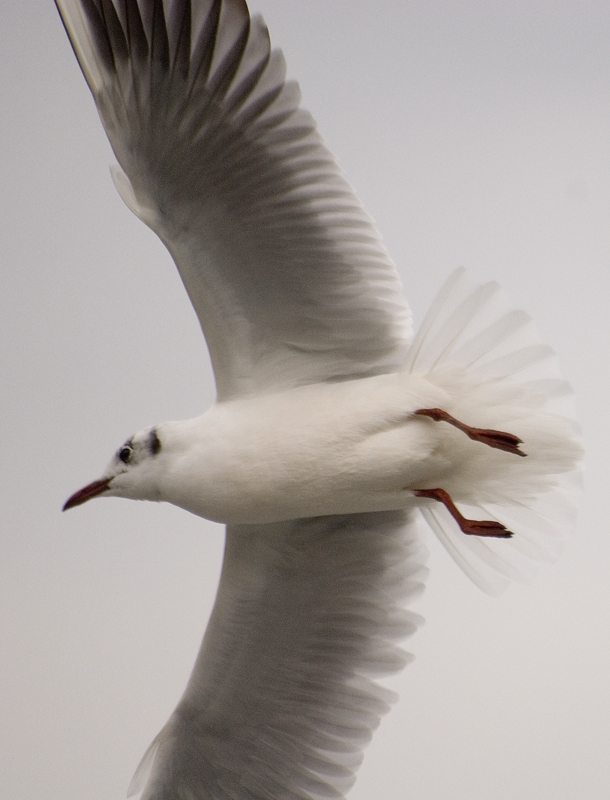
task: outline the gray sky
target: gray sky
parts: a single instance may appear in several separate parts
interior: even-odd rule
[[[379,227],[399,268],[417,321],[450,271],[463,264],[481,278],[499,280],[517,306],[531,312],[575,388],[588,445],[587,489],[577,530],[558,564],[542,569],[533,587],[513,586],[503,598],[490,600],[469,583],[432,538],[428,589],[417,607],[428,624],[407,643],[418,659],[394,682],[402,701],[383,722],[365,759],[352,800],[575,800],[605,800],[610,784],[610,708],[608,460],[610,201],[610,3],[537,0],[442,2],[433,0],[258,0],[251,5],[262,12],[326,139]],[[0,309],[2,531],[0,535],[0,797],[54,800],[116,800],[123,797],[138,760],[177,702],[192,666],[216,588],[223,530],[175,508],[102,499],[62,515],[59,508],[68,495],[99,475],[118,443],[148,423],[197,415],[213,398],[212,379],[198,325],[170,258],[155,237],[121,204],[106,167],[113,160],[90,96],[51,0],[0,1],[0,235],[2,258]]]

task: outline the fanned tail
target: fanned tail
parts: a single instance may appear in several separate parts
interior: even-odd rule
[[[420,508],[424,518],[453,558],[472,581],[489,594],[500,594],[512,579],[529,580],[540,562],[554,560],[560,552],[561,544],[574,525],[576,504],[580,493],[580,471],[577,466],[581,452],[579,430],[575,417],[571,388],[561,375],[552,349],[541,343],[535,325],[525,312],[513,310],[497,283],[477,284],[465,269],[458,269],[450,277],[435,299],[412,344],[406,365],[409,372],[427,375],[440,382],[462,381],[466,394],[483,404],[505,402],[506,417],[530,428],[530,436],[523,435],[525,452],[534,453],[534,458],[519,460],[520,464],[506,462],[509,469],[494,479],[506,483],[494,486],[495,492],[481,492],[481,500],[460,503],[460,510],[467,518],[497,520],[516,534],[509,540],[483,539],[462,534],[447,510],[440,504],[431,503]],[[481,476],[482,484],[493,484],[494,477]],[[519,486],[517,470],[521,470],[523,486]],[[473,424],[494,426],[482,420]]]

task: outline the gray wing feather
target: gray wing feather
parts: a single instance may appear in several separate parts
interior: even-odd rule
[[[299,86],[286,80],[283,54],[271,50],[267,29],[260,17],[250,18],[244,0],[150,0],[139,4],[132,0],[70,0],[56,0],[124,176],[116,184],[130,207],[162,238],[175,260],[207,338],[221,399],[306,383],[367,375],[398,369],[403,363],[411,332],[411,320],[398,276],[374,226],[323,143],[311,116],[299,107]]]
[[[265,525],[229,526],[223,572],[216,602],[189,684],[172,717],[156,739],[132,786],[132,792],[145,785],[141,800],[229,800],[255,800],[341,797],[352,784],[363,750],[394,696],[374,682],[374,677],[398,671],[410,658],[396,643],[414,630],[420,618],[402,607],[420,591],[425,572],[422,551],[403,511],[320,518]]]

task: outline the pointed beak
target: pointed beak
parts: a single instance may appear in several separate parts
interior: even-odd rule
[[[98,480],[93,482],[75,493],[67,500],[62,509],[64,511],[84,503],[90,499],[101,494],[109,489],[112,478]]]

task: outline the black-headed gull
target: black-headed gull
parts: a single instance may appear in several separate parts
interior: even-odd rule
[[[570,479],[580,460],[579,436],[562,403],[568,389],[526,315],[510,310],[496,284],[476,285],[462,269],[449,279],[412,342],[410,316],[397,272],[372,224],[323,143],[309,114],[299,108],[298,85],[286,81],[283,56],[270,48],[267,27],[240,0],[56,0],[120,166],[113,168],[114,182],[130,209],[157,233],[172,254],[198,316],[210,350],[218,391],[217,403],[196,420],[163,423],[137,433],[118,450],[102,477],[70,497],[67,509],[99,495],[165,501],[227,525],[226,553],[216,604],[185,695],[143,759],[130,788],[145,800],[255,800],[339,797],[350,787],[365,745],[391,698],[373,678],[401,668],[408,658],[395,643],[416,628],[417,618],[402,607],[421,587],[423,555],[413,523],[418,509],[468,575],[489,591],[551,552],[569,523]]]

